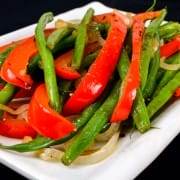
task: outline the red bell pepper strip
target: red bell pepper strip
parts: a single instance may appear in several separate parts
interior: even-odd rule
[[[160,15],[159,11],[155,12],[148,12],[139,14],[134,17],[132,30],[133,28],[132,41],[132,58],[130,66],[127,74],[123,82],[121,89],[119,100],[115,108],[111,118],[111,122],[117,122],[122,121],[127,119],[131,111],[132,105],[134,100],[136,96],[136,91],[137,89],[140,85],[140,62],[142,45],[143,39],[144,25],[144,21],[150,19],[152,19]]]
[[[33,82],[30,76],[31,75],[26,74],[26,69],[30,58],[37,53],[38,50],[37,50],[35,41],[34,36],[32,37],[26,38],[3,46],[3,47],[0,48],[3,49],[9,47],[13,45],[17,45],[16,46],[9,55],[3,64],[1,68],[1,78],[5,80],[5,81],[22,88],[26,89],[30,89]],[[47,37],[54,29],[47,29],[45,31]]]
[[[36,131],[23,119],[16,119],[12,116],[9,114],[5,112],[3,116],[3,118],[0,122],[0,135],[2,135],[8,137],[21,139],[25,137],[26,136],[31,136],[33,138],[37,135]]]
[[[109,31],[107,39],[98,56],[94,62],[90,67],[88,71],[77,87],[75,91],[71,97],[68,100],[65,105],[63,110],[64,114],[75,114],[80,112],[86,107],[90,104],[94,102],[101,94],[105,88],[115,68],[118,61],[118,58],[122,48],[127,31],[127,27],[124,23],[120,16],[119,17],[116,13],[112,13],[110,17],[109,13],[107,14],[108,18],[106,18],[106,14],[102,15],[105,17],[104,20],[100,20],[100,22],[105,22],[111,24],[111,27]],[[99,22],[99,19],[97,15],[94,19],[95,21]]]
[[[41,135],[54,139],[59,139],[67,135],[73,131],[74,129],[75,131],[75,126],[68,120],[64,117],[59,114],[51,108],[50,109],[48,96],[44,84],[40,84],[35,91],[30,103],[28,115],[28,121],[33,128]]]
[[[26,69],[28,62],[31,57],[37,53],[37,50],[35,42],[34,37],[31,37],[29,38],[15,47],[9,55],[5,61],[1,68],[1,78],[7,82],[8,82],[19,87],[26,88],[24,89],[29,89],[31,86],[33,82],[30,76],[31,75],[26,74]]]
[[[137,21],[135,20],[140,20],[144,22],[147,20],[149,20],[153,19],[157,17],[161,14],[161,11],[148,11],[150,12],[141,13],[137,13],[139,14],[135,15],[134,20]]]
[[[27,39],[28,38],[26,38],[16,41],[14,41],[10,43],[4,45],[0,47],[0,52],[2,52],[6,49],[10,47],[12,47],[21,43]]]
[[[167,43],[162,46],[161,45],[160,52],[160,56],[163,57],[167,58],[175,53],[180,50],[180,36],[177,36],[176,38],[171,41]]]
[[[71,50],[67,52],[62,55],[59,56],[55,61],[55,66],[56,74],[61,78],[68,80],[74,80],[80,78],[81,74],[74,69],[74,68],[70,66],[71,64],[72,59],[73,55],[73,50]],[[95,43],[88,44],[86,48],[85,49],[85,54],[88,54],[95,51],[96,49],[100,48],[100,47],[99,43],[95,42]]]
[[[60,77],[67,80],[74,80],[80,77],[81,76],[75,69],[70,66],[71,64],[72,59],[73,55],[73,51],[71,50],[60,56],[55,60],[55,66],[56,74]]]
[[[175,93],[176,98],[177,97],[180,97],[180,88],[178,88]]]

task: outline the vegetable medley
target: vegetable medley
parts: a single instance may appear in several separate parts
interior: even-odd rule
[[[163,22],[168,11],[164,9],[153,12],[152,8],[136,15],[129,13],[125,15],[116,10],[105,14],[95,15],[93,9],[88,9],[81,21],[64,21],[60,19],[55,22],[54,28],[46,29],[46,25],[53,20],[53,14],[49,12],[43,14],[40,18],[35,29],[35,35],[0,47],[0,134],[7,137],[24,139],[22,143],[9,146],[0,144],[0,148],[20,152],[27,152],[36,151],[38,156],[45,160],[61,160],[65,165],[69,165],[73,162],[80,164],[92,164],[104,159],[112,153],[115,148],[124,129],[128,127],[135,128],[142,134],[151,128],[151,122],[156,114],[173,96],[180,97],[180,26],[179,22]]]

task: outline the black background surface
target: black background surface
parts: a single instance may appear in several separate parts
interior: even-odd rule
[[[2,0],[0,7],[0,35],[4,34],[36,22],[41,14],[46,11],[52,11],[55,15],[64,12],[73,8],[81,6],[92,1],[86,0],[82,1],[78,0],[65,0],[67,1],[59,0]],[[178,136],[161,154],[152,164],[137,177],[137,179],[157,179],[158,177],[168,179],[180,179],[179,168],[180,156],[179,151],[180,153],[180,136]],[[142,11],[148,8],[152,1],[149,0],[103,0],[99,1],[102,2],[109,6],[123,10],[129,11],[136,12]],[[157,9],[162,8],[166,6],[168,9],[168,13],[167,20],[173,20],[180,21],[180,0],[159,0],[157,4]],[[0,179],[6,180],[13,179],[17,179],[21,180],[26,178],[24,178],[13,171],[4,166],[0,164]],[[45,173],[44,171],[39,173]]]

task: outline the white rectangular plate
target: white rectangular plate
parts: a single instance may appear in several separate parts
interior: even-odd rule
[[[180,110],[180,102],[179,100],[169,106],[166,110],[153,121],[153,126],[158,127],[158,129],[153,129],[142,135],[135,131],[131,136],[127,133],[126,137],[121,139],[118,145],[118,147],[114,154],[105,160],[97,164],[88,166],[77,166],[67,167],[60,163],[56,163],[46,162],[37,158],[31,156],[27,154],[21,154],[0,150],[0,162],[11,168],[30,179],[51,180],[55,180],[59,179],[64,180],[104,180],[108,179],[117,180],[126,180],[133,179],[149,165],[163,150],[175,137],[180,131]],[[83,7],[69,11],[55,17],[60,18],[67,20],[74,19],[80,19],[84,14],[86,10],[90,7],[94,8],[97,14],[113,10],[97,2],[94,2]],[[0,45],[25,37],[32,34],[34,31],[35,24],[27,27],[0,37]],[[16,143],[18,141],[7,138],[0,136],[0,143],[9,144]]]

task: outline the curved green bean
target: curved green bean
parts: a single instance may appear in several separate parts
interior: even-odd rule
[[[153,0],[153,1],[152,5],[145,11],[153,11],[156,5],[157,1],[158,0]]]
[[[52,108],[58,112],[62,110],[61,104],[60,95],[59,97],[58,89],[55,72],[54,66],[54,62],[53,57],[51,52],[46,46],[46,41],[44,33],[44,30],[47,23],[53,20],[53,15],[50,11],[49,13],[46,13],[41,16],[35,30],[35,36],[37,44],[38,50],[39,48],[39,53],[41,57],[43,64],[44,75],[47,92],[50,100],[50,104]]]

